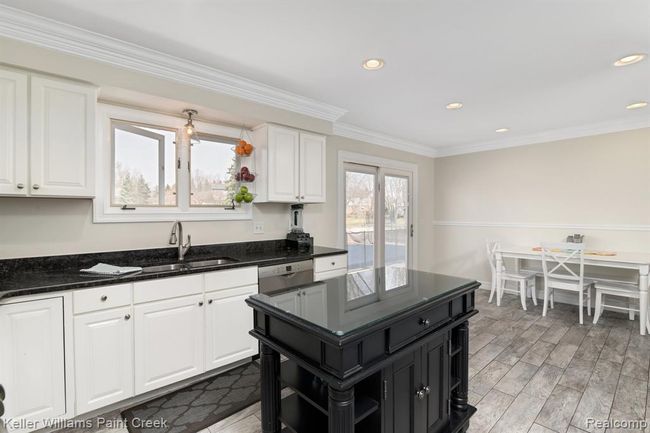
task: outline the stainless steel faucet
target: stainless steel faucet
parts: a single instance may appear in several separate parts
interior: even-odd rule
[[[178,260],[183,262],[185,254],[189,251],[191,245],[191,235],[187,235],[187,243],[183,246],[183,227],[181,221],[176,221],[173,226],[172,229],[169,242],[172,245],[178,244]]]

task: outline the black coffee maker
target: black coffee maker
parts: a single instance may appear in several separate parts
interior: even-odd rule
[[[303,227],[303,204],[293,204],[291,207],[290,217],[291,215],[291,230],[287,235],[287,246],[291,248],[300,250],[301,251],[305,251],[311,249],[313,245],[313,239],[309,233],[304,232]]]

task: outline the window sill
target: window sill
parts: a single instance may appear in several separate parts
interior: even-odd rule
[[[191,208],[187,210],[183,210],[179,208],[138,208],[131,210],[125,210],[115,207],[103,207],[96,198],[93,202],[93,223],[127,223],[150,222],[164,222],[180,220],[185,221],[218,221],[241,220],[252,220],[252,204],[244,204],[240,207],[233,210],[221,208]]]

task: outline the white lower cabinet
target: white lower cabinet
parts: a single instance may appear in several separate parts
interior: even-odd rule
[[[199,374],[204,371],[204,331],[203,294],[141,304],[134,307],[135,365],[135,394],[147,392]]]
[[[74,318],[75,344],[76,407],[78,413],[84,413],[134,396],[133,336],[132,306],[126,307],[78,315]]]
[[[327,284],[319,284],[308,288],[273,296],[273,300],[278,308],[301,317],[309,317],[309,320],[319,324],[326,325],[327,321],[327,298],[326,296]]]
[[[66,391],[63,298],[57,297],[47,299],[19,302],[0,306],[0,383],[4,386],[6,393],[4,402],[5,408],[4,420],[19,420],[40,421],[60,417],[66,415]],[[26,430],[23,428],[13,428],[10,424],[8,430]]]
[[[249,335],[249,331],[253,328],[253,310],[244,302],[247,297],[258,292],[257,285],[233,289],[206,293],[207,304],[206,311],[206,370],[217,368],[257,354],[258,350],[258,344],[256,339]]]

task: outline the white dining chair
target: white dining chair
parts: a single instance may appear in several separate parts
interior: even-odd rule
[[[498,305],[504,292],[519,294],[523,310],[527,310],[527,294],[529,291],[534,305],[537,305],[536,290],[536,272],[522,271],[515,272],[506,269],[505,264],[502,268],[501,287],[497,287],[496,280],[496,261],[495,254],[499,247],[499,243],[494,241],[486,241],[487,252],[492,274],[491,285],[491,292],[489,298],[489,302],[491,303],[495,294],[498,300]],[[506,287],[507,281],[513,281],[516,285],[517,289],[510,289]]]
[[[579,314],[579,323],[583,325],[583,308],[585,297],[587,298],[587,312],[590,317],[591,313],[591,288],[595,282],[584,279],[584,252],[585,248],[584,244],[578,243],[541,243],[542,260],[542,264],[544,276],[544,298],[543,311],[542,315],[546,316],[549,303],[549,299],[551,308],[554,308],[554,294],[556,289],[575,292],[579,294],[578,298]],[[568,265],[572,263],[577,263],[579,266],[578,274]]]
[[[595,296],[594,317],[593,324],[597,323],[605,307],[621,311],[627,311],[630,320],[634,320],[635,314],[640,312],[640,307],[639,303],[640,295],[639,289],[636,284],[619,281],[599,281],[594,284],[596,292]],[[627,306],[605,303],[605,295],[611,296],[627,298]],[[639,325],[643,327],[644,323]]]

